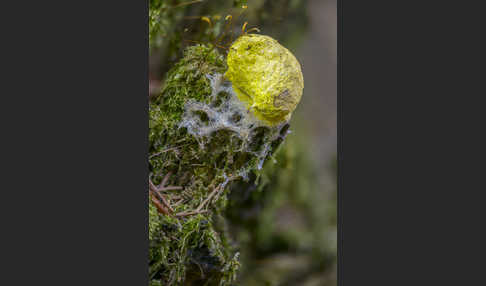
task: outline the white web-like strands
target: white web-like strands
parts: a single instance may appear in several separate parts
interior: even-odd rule
[[[284,139],[290,131],[281,132],[287,122],[281,124],[273,127],[268,126],[263,122],[256,118],[253,114],[237,96],[232,87],[231,82],[225,79],[222,74],[217,73],[213,75],[205,75],[209,79],[212,92],[210,96],[211,102],[208,104],[191,99],[186,102],[184,113],[178,128],[186,128],[189,134],[193,135],[200,142],[201,148],[204,148],[204,142],[215,132],[222,130],[228,130],[242,141],[239,151],[251,153],[257,157],[259,162],[257,168],[261,169],[266,158],[271,149],[271,143],[278,138]],[[253,136],[257,128],[263,128],[269,131],[262,147],[255,151],[250,150],[250,145],[254,139]],[[238,176],[247,179],[247,168],[243,167],[238,173]],[[225,92],[225,96],[220,95]]]
[[[242,141],[247,141],[250,134],[251,129],[257,127],[264,126],[245,106],[237,97],[230,82],[224,79],[222,74],[216,74],[214,75],[207,75],[211,85],[212,90],[211,99],[211,103],[207,104],[193,100],[189,100],[185,106],[185,112],[179,127],[186,127],[189,133],[197,137],[204,137],[208,136],[214,132],[223,129],[233,131]],[[214,106],[218,96],[221,92],[227,93],[228,97],[218,106]],[[206,114],[208,118],[207,122],[204,122],[199,115],[201,111]]]

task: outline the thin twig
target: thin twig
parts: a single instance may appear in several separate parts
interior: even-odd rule
[[[157,199],[161,200],[164,205],[173,213],[174,211],[171,207],[169,203],[168,203],[163,195],[159,193],[159,191],[155,185],[154,185],[150,179],[149,180],[149,187],[153,194],[154,194],[159,198]]]
[[[184,188],[180,186],[165,186],[169,178],[172,174],[172,172],[168,172],[164,177],[161,183],[157,186],[156,190],[159,194],[160,193],[164,191],[173,190],[181,190]]]
[[[162,154],[166,152],[178,149],[178,148],[182,146],[176,146],[178,147],[174,147],[166,149],[154,154],[150,155],[149,158],[150,159],[154,157]]]
[[[216,187],[204,201],[200,204],[196,210],[197,212],[201,211],[201,210],[207,202],[209,202],[216,193],[217,192],[219,191],[220,187],[219,185],[218,187]]]
[[[224,186],[226,186],[226,184],[238,178],[240,176],[235,176],[228,178],[228,180],[224,185],[222,184],[218,185],[209,195],[198,207],[196,210],[196,211],[200,211],[220,190],[224,189]]]
[[[174,207],[175,207],[181,204],[184,200],[185,199],[181,199],[171,205],[173,206]]]
[[[166,215],[169,215],[169,213],[167,209],[161,204],[159,200],[157,200],[157,199],[153,193],[150,193],[150,196],[152,201],[158,210],[160,212]]]
[[[166,184],[168,180],[172,173],[173,172],[168,172],[164,177],[162,181],[159,185],[157,191],[160,191]]]
[[[181,217],[193,215],[204,213],[208,212],[208,210],[197,211],[196,209],[196,211],[184,212],[178,213],[174,215],[177,217]]]
[[[176,190],[181,190],[184,188],[180,186],[166,186],[168,187],[164,187],[162,190],[158,190],[161,191]]]

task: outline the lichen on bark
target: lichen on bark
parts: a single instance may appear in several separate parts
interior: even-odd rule
[[[223,214],[228,203],[227,195],[232,181],[246,180],[250,173],[257,173],[266,159],[275,151],[285,138],[289,126],[287,121],[275,126],[269,126],[255,117],[238,99],[229,82],[222,76],[227,69],[225,58],[215,49],[208,45],[196,45],[186,49],[184,56],[168,73],[165,85],[160,95],[152,100],[149,107],[149,179],[151,185],[149,207],[149,272],[151,285],[228,285],[234,281],[239,267],[238,252],[228,233],[227,221]]]

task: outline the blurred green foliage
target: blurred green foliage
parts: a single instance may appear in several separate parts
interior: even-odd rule
[[[319,170],[314,167],[306,147],[305,137],[291,134],[274,157],[265,164],[264,171],[260,178],[249,183],[241,182],[234,186],[229,199],[230,203],[226,214],[231,221],[232,232],[241,244],[242,262],[242,272],[239,285],[302,285],[311,278],[319,279],[321,285],[327,285],[323,281],[332,280],[335,275],[336,251],[336,236],[337,204],[335,192],[320,190],[318,183]]]

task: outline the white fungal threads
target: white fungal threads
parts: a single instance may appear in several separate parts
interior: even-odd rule
[[[206,75],[209,80],[212,91],[210,96],[211,102],[208,104],[194,100],[188,100],[185,105],[185,109],[180,123],[178,128],[186,128],[188,133],[192,135],[200,142],[201,148],[204,148],[205,143],[211,134],[217,131],[224,130],[231,131],[235,136],[241,140],[240,148],[235,152],[246,152],[258,157],[258,163],[257,168],[261,169],[265,160],[271,149],[272,142],[279,138],[284,139],[288,132],[287,130],[281,134],[282,129],[287,125],[287,121],[273,127],[266,125],[249,111],[245,105],[237,96],[233,89],[230,81],[225,80],[222,74],[215,74],[213,75]],[[250,146],[259,128],[266,134],[262,147],[257,150],[252,150]],[[238,175],[243,178],[248,178],[244,166]]]
[[[218,130],[226,129],[234,132],[242,141],[247,141],[251,128],[261,126],[261,124],[246,108],[244,104],[239,100],[234,92],[230,82],[223,79],[223,74],[217,74],[213,75],[207,75],[212,89],[211,100],[210,105],[190,99],[185,105],[185,111],[179,127],[187,127],[188,132],[196,137],[205,137]],[[206,121],[200,115],[204,115],[208,116]],[[218,105],[218,95],[221,102]],[[228,98],[223,98],[225,96]]]

